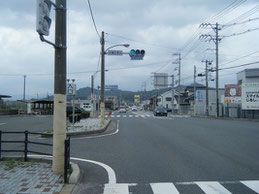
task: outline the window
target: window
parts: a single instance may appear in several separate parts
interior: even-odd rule
[[[173,99],[170,97],[166,97],[166,101],[171,101]]]

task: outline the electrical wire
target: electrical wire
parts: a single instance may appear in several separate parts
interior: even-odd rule
[[[97,29],[96,23],[94,18],[91,6],[90,0],[87,0],[88,5],[89,7],[90,13],[94,26],[96,32],[99,38],[101,39],[101,37]]]
[[[109,33],[104,33],[110,36],[116,37],[122,39],[124,39],[130,41],[144,44],[156,47],[157,47],[173,50],[177,50],[178,48],[169,47],[157,44],[146,42],[137,40],[130,38],[129,38],[122,36]]]
[[[259,30],[259,27],[253,29],[249,29],[245,31],[237,33],[234,33],[230,35],[226,35],[221,37],[221,39],[225,38],[229,38],[230,37],[242,35],[247,33]]]
[[[255,61],[257,62],[253,62],[240,65],[229,67],[217,69],[219,70],[223,70],[236,68],[246,66],[257,64],[259,63],[259,61]]]
[[[254,51],[256,52],[251,53],[236,59],[226,62],[220,65],[223,66],[224,66],[230,63],[232,63],[242,59],[248,57],[257,53],[259,53],[259,51]]]
[[[259,20],[259,17],[254,18],[250,19],[249,19],[245,21],[241,22],[236,22],[231,24],[221,25],[222,29],[226,27],[237,26],[235,25],[240,25],[250,22],[254,21]]]

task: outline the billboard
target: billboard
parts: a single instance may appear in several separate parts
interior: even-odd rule
[[[134,102],[136,103],[140,103],[140,95],[134,95]]]
[[[111,89],[115,90],[118,90],[118,85],[105,85],[105,89],[108,90],[113,90]]]
[[[168,87],[168,74],[166,73],[154,73],[154,85],[155,89]]]
[[[247,110],[259,110],[259,83],[246,83],[242,84],[242,109]]]
[[[241,87],[241,85],[239,84],[227,84],[226,86],[225,84],[225,88],[224,101],[226,103],[241,103],[241,97],[242,95],[241,90],[242,92]]]

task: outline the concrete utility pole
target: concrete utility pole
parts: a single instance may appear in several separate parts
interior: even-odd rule
[[[179,90],[178,99],[178,113],[180,113],[180,92],[181,78],[181,53],[177,53],[172,55],[177,56],[178,56],[178,58],[176,62],[173,62],[173,64],[178,64],[178,89],[179,87],[178,92]]]
[[[216,37],[216,41],[215,39],[216,49],[216,116],[219,117],[219,73],[218,75],[219,70],[217,69],[219,69],[218,58],[218,45],[219,41],[218,34],[219,26],[217,22],[216,25],[215,29]]]
[[[205,70],[206,84],[206,116],[209,116],[209,99],[208,84],[208,65],[212,65],[211,64],[212,61],[206,60],[201,62],[205,62]]]
[[[94,91],[94,75],[92,75],[91,78],[91,116],[94,117],[94,103],[93,99]]]
[[[172,115],[174,112],[174,75],[172,75],[172,101],[171,99],[172,107]]]
[[[67,50],[66,45],[66,4],[66,0],[56,0],[56,6],[63,9],[57,9],[55,19],[56,17],[55,28],[55,44],[60,47],[55,48],[55,52],[54,85],[54,105],[53,128],[54,132],[53,139],[53,170],[54,174],[59,175],[64,175],[64,155],[65,149],[64,142],[66,138],[66,54]]]
[[[194,64],[194,93],[193,91],[194,95],[194,105],[193,106],[194,116],[196,116],[196,67]]]
[[[100,104],[101,110],[101,122],[103,125],[104,121],[104,106],[105,106],[104,102],[104,98],[105,84],[105,52],[104,48],[105,44],[104,35],[104,31],[102,31],[101,42],[101,106]]]
[[[24,82],[23,95],[23,100],[25,100],[25,96],[26,88],[26,75],[24,75]]]
[[[205,39],[209,38],[209,41],[213,40],[216,46],[216,117],[219,117],[219,73],[218,75],[219,69],[218,58],[219,42],[221,39],[219,38],[218,31],[220,30],[219,25],[218,23],[214,24],[207,23],[203,23],[199,26],[203,27],[207,27],[209,26],[214,30],[215,34],[215,37],[209,34],[204,34],[200,36],[200,39]]]

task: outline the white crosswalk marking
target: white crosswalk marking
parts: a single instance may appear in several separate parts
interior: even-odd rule
[[[251,181],[241,181],[241,183],[245,185],[254,191],[258,193],[259,193],[259,181],[255,180]]]
[[[123,115],[124,118],[128,117],[126,116],[128,115]]]
[[[134,115],[129,115],[130,118],[134,117],[132,116]]]
[[[152,189],[152,190],[154,194],[179,194],[178,190],[176,188],[173,184],[174,183],[152,183],[150,184]]]
[[[103,194],[129,194],[129,190],[128,188],[129,184],[106,184],[105,183],[104,192]]]
[[[151,117],[151,115],[146,115],[147,117]]]
[[[139,115],[135,115],[135,117],[139,117]]]
[[[117,118],[121,117],[119,116],[121,115],[117,115]]]
[[[112,115],[111,115],[112,118],[116,116]]]
[[[207,181],[209,182],[196,182],[196,183],[205,193],[214,194],[231,194],[231,192],[230,192],[221,185],[220,183],[212,181]]]

